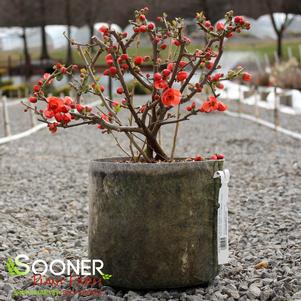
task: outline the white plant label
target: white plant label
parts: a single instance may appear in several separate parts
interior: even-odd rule
[[[218,256],[218,264],[225,264],[229,262],[229,254],[228,231],[228,185],[230,178],[230,173],[228,169],[222,171],[218,171],[214,174],[214,178],[221,177],[221,187],[220,187],[218,200],[219,204],[218,212],[217,225],[217,234]]]

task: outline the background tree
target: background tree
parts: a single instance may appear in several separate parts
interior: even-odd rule
[[[282,45],[283,37],[284,33],[294,19],[294,17],[286,13],[285,16],[284,21],[278,26],[277,27],[277,22],[274,14],[273,14],[271,10],[270,13],[269,13],[272,24],[277,37],[277,54],[279,59],[281,60],[283,56],[283,52]]]
[[[40,8],[41,26],[41,54],[40,59],[42,60],[50,59],[47,47],[47,41],[46,26],[46,22],[45,18],[46,14],[45,7],[45,0],[40,0],[39,2]]]
[[[71,35],[72,16],[71,9],[71,5],[70,0],[65,0],[65,13],[67,28],[67,34],[69,38]],[[66,64],[72,64],[73,60],[73,58],[71,46],[69,42],[67,40],[67,53]]]

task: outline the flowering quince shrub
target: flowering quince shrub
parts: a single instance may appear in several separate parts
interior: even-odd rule
[[[215,26],[201,13],[196,14],[196,22],[200,30],[206,35],[207,43],[202,49],[189,50],[190,39],[184,33],[184,21],[179,18],[169,21],[166,14],[157,18],[156,24],[147,20],[148,7],[135,12],[135,19],[129,22],[133,27],[133,33],[130,37],[126,32],[118,32],[105,26],[100,27],[101,38],[93,36],[90,44],[81,44],[68,37],[72,46],[76,47],[82,59],[84,66],[80,71],[80,80],[73,77],[74,71],[79,67],[72,65],[67,67],[59,63],[54,66],[53,74],[46,73],[33,88],[33,94],[24,105],[39,115],[39,120],[48,124],[49,129],[53,134],[60,128],[66,128],[88,124],[96,125],[101,131],[112,135],[121,149],[135,162],[145,162],[172,161],[174,154],[178,131],[179,123],[188,120],[192,115],[206,114],[216,111],[224,112],[228,108],[219,98],[218,91],[224,88],[222,81],[231,80],[239,76],[246,81],[251,80],[251,75],[239,67],[224,74],[218,71],[221,67],[219,63],[223,52],[223,47],[225,39],[250,28],[250,24],[240,16],[234,16],[232,11],[225,14],[225,22],[218,22]],[[53,97],[46,97],[44,90],[55,80],[59,80],[66,75],[71,76],[70,86],[76,90],[76,99]],[[175,124],[175,130],[171,154],[167,154],[160,144],[158,138],[160,129],[167,124]],[[149,98],[143,105],[137,105],[134,93],[128,86],[124,78],[126,74],[131,76],[134,80],[149,91]],[[128,50],[135,45],[136,40],[138,48],[140,34],[148,37],[152,46],[152,56],[131,56]],[[111,99],[106,95],[104,87],[100,83],[100,77],[109,77],[118,82],[117,94],[121,96],[122,100]],[[99,98],[100,102],[99,106],[95,108],[82,104],[81,99],[84,94],[90,94]],[[106,67],[102,74],[95,71],[95,65],[101,56],[104,57]],[[129,141],[128,149],[121,145],[116,136],[116,132],[125,134]],[[142,71],[145,64],[151,65],[152,72],[146,73]],[[222,154],[211,155],[211,160],[224,159]],[[198,75],[198,82],[192,83],[193,75]],[[193,160],[199,161],[204,159],[198,154]],[[211,91],[205,98],[201,91]],[[126,120],[120,111],[128,112]],[[92,47],[98,50],[93,52]]]

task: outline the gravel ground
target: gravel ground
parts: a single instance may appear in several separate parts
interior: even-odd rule
[[[21,105],[11,105],[13,106],[8,106],[8,111],[10,122],[11,132],[12,134],[16,134],[22,131],[29,129],[31,126],[30,113],[24,114],[24,107]],[[4,136],[3,115],[3,108],[4,107],[0,106],[0,134],[0,138]],[[18,120],[18,123],[13,121]]]
[[[220,273],[209,287],[155,292],[133,292],[117,291],[108,287],[103,288],[106,296],[97,298],[77,296],[63,300],[170,300],[270,300],[301,300],[301,239],[300,235],[301,223],[301,142],[245,120],[233,118],[222,114],[214,113],[193,118],[191,122],[183,124],[180,129],[182,135],[177,148],[179,155],[192,156],[198,153],[205,155],[220,152],[224,153],[232,176],[230,184],[230,263],[222,267]],[[28,254],[31,258],[60,259],[87,258],[88,180],[88,163],[90,159],[121,155],[108,135],[103,135],[93,126],[58,131],[53,137],[45,129],[31,136],[0,147],[0,262],[21,253]],[[1,266],[0,275],[0,300],[13,300],[12,293],[13,289],[30,288],[31,277],[9,277]],[[14,300],[43,300],[52,301],[54,297],[18,297]],[[265,259],[269,263],[267,268],[255,270],[255,265]],[[163,140],[167,143],[172,136],[172,131],[167,129],[167,133]],[[55,300],[62,300],[61,296]]]

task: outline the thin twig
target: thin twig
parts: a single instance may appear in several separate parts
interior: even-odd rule
[[[177,138],[179,126],[180,122],[177,122],[175,128],[174,136],[173,138],[173,142],[171,154],[171,160],[173,160],[175,151]],[[177,108],[177,118],[176,116],[177,120],[178,120],[180,116],[180,103]]]
[[[126,61],[129,68],[128,70],[130,71],[130,72],[138,81],[140,83],[149,90],[152,90],[152,86],[143,80],[133,68],[130,61],[127,59]],[[122,40],[119,36],[115,31],[111,31],[112,35],[115,37],[119,44],[122,50],[123,54],[126,54],[127,52],[127,48],[125,44],[124,44]]]
[[[119,142],[116,136],[111,132],[111,133],[113,137],[116,142],[116,144],[128,157],[132,157],[131,156],[122,146]]]
[[[78,49],[81,56],[84,61],[85,64],[92,79],[95,84],[97,85],[98,83],[91,68],[91,67],[88,62],[82,50],[81,46],[78,46]],[[107,103],[105,98],[102,92],[100,91],[99,90],[99,95],[105,106],[108,111],[118,120],[119,120],[115,113],[110,107]]]
[[[212,68],[208,71],[204,77],[204,78],[200,83],[200,87],[203,87],[206,82],[207,82],[208,76],[209,76],[215,71],[217,66],[218,66],[220,59],[223,53],[223,44],[224,38],[223,36],[220,40],[219,45],[219,52],[215,60]],[[186,98],[182,98],[181,103],[182,104],[188,102],[197,92],[197,90],[195,88]]]

